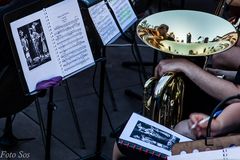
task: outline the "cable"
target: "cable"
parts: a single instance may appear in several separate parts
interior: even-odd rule
[[[206,143],[209,141],[207,141],[208,139],[211,135],[211,123],[214,117],[213,115],[218,111],[221,109],[225,108],[225,106],[224,106],[226,102],[230,101],[228,100],[236,99],[240,99],[240,94],[239,94],[232,96],[228,97],[220,102],[213,110],[208,121],[208,123],[206,133],[205,144],[206,146],[210,146],[212,144]]]

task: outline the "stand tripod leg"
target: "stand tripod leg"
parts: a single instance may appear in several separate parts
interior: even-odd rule
[[[49,95],[48,108],[47,126],[46,142],[46,149],[45,156],[45,160],[50,160],[51,158],[51,143],[52,127],[52,122],[53,112],[55,108],[55,104],[53,102],[53,87],[50,87]]]
[[[106,84],[108,85],[108,89],[110,96],[113,108],[114,111],[117,111],[118,110],[117,107],[113,92],[112,93],[112,88],[111,84],[107,71],[106,72]]]
[[[44,123],[42,116],[41,108],[40,105],[39,100],[36,96],[35,103],[36,108],[39,121],[41,132],[43,143],[46,150],[46,138],[45,140],[46,136],[46,135]]]
[[[101,155],[102,135],[102,124],[103,116],[104,94],[104,84],[106,68],[105,50],[105,47],[103,47],[102,50],[102,54],[104,58],[100,63],[101,63],[100,74],[100,80],[99,93],[98,110],[97,130],[97,135],[96,140],[97,138],[96,146],[96,150],[94,155],[92,155],[81,158],[81,160],[103,160],[107,159],[105,158]]]
[[[66,93],[70,108],[73,118],[74,122],[78,135],[80,143],[80,147],[81,145],[82,149],[85,149],[85,145],[83,137],[81,131],[78,118],[76,112],[72,99],[72,98],[69,87],[68,82],[69,81],[65,80],[65,87]]]
[[[99,96],[98,111],[98,115],[97,132],[97,138],[96,149],[96,153],[95,153],[97,158],[100,159],[101,155],[101,144],[102,128],[103,111],[104,99],[104,84],[106,64],[106,60],[104,60],[101,62],[100,79]],[[104,57],[105,55],[105,46],[103,49]]]
[[[134,37],[133,48],[134,46],[133,51],[134,53],[134,49],[135,50],[136,55],[138,59],[141,70],[143,74],[144,80],[148,79],[147,78],[147,73],[143,64],[143,61],[141,56],[140,51],[137,45],[136,40]]]

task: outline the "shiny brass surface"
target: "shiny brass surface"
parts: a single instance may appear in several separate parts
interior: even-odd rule
[[[144,100],[143,115],[167,127],[172,128],[181,120],[182,114],[183,105],[184,89],[184,82],[181,76],[180,76],[175,73],[171,72],[167,73],[159,79],[153,77],[146,81],[144,88]]]
[[[237,41],[238,35],[233,25],[227,21],[217,16],[206,13],[196,11],[176,10],[172,11],[161,12],[147,17],[141,21],[137,27],[137,33],[140,39],[149,46],[160,51],[173,55],[172,57],[179,56],[190,56],[194,57],[202,56],[206,57],[206,64],[208,56],[224,51],[232,47]],[[184,90],[185,90],[184,82],[181,76],[176,73],[171,73],[171,72],[164,75],[159,79],[152,77],[145,83],[144,90],[144,98],[143,115],[167,127],[172,128],[182,119]],[[222,2],[218,7],[215,14],[220,15],[224,2]]]
[[[181,10],[170,11],[160,12],[147,17],[141,21],[137,27],[137,33],[140,39],[149,46],[160,51],[174,55],[187,56],[207,56],[222,52],[230,48],[237,42],[238,36],[237,32],[233,25],[224,19],[214,15],[207,13],[197,11]]]

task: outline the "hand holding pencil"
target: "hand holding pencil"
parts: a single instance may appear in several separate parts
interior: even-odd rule
[[[190,115],[189,126],[189,127],[192,131],[197,137],[206,136],[206,130],[209,118],[209,116],[201,113],[194,113]],[[213,136],[217,134],[219,131],[221,127],[221,126],[218,120],[216,119],[213,119],[212,121],[211,128],[212,134]],[[214,116],[214,118],[215,118],[222,112],[217,112]]]

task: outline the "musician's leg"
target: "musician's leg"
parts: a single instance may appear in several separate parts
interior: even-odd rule
[[[118,147],[117,143],[115,142],[113,150],[112,160],[118,160],[124,157],[125,157],[121,152]]]
[[[175,126],[174,131],[182,135],[192,139],[194,140],[196,139],[195,135],[194,135],[189,127],[188,122],[188,120],[184,120],[180,122]]]

